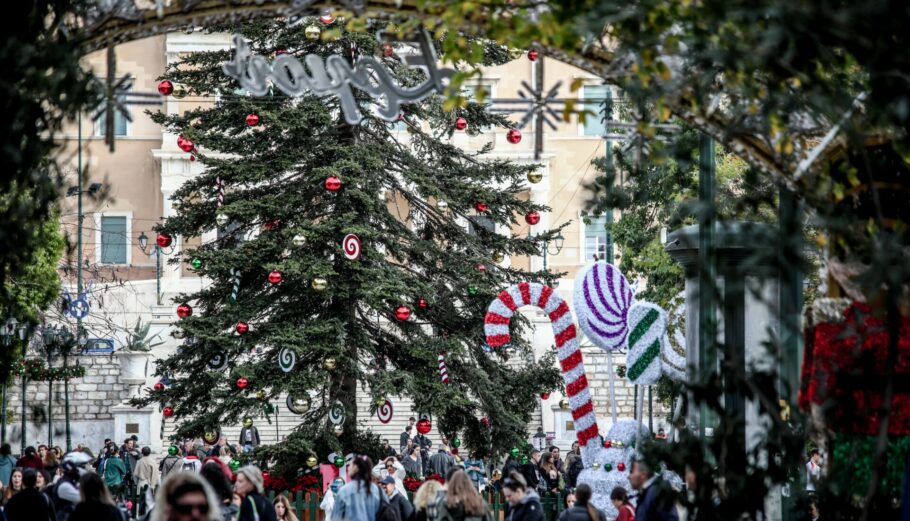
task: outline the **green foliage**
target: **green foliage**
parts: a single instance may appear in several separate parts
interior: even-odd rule
[[[153,348],[164,343],[163,341],[159,342],[152,342],[155,338],[159,338],[159,335],[149,336],[151,321],[143,324],[140,318],[134,326],[133,330],[129,332],[124,347],[126,350],[138,352],[149,352]]]
[[[466,116],[470,135],[508,122],[473,102],[447,111],[440,96],[404,108],[406,131],[368,114],[360,126],[350,127],[340,120],[337,99],[306,96],[292,100],[278,93],[259,100],[236,93],[236,84],[220,71],[228,51],[189,54],[167,71],[167,77],[199,95],[222,94],[218,104],[177,115],[154,114],[153,119],[196,143],[205,171],[174,192],[175,215],[162,226],[165,232],[193,238],[216,229],[216,215],[223,212],[232,223],[218,230],[218,238],[184,252],[186,258],[201,259],[200,275],[213,281],[198,292],[179,297],[194,307],[194,314],[179,323],[188,340],[178,353],[158,362],[157,373],[172,375],[174,384],[136,403],[162,402],[175,407],[179,436],[188,436],[262,412],[258,391],[283,403],[285,394],[311,397],[312,408],[304,414],[288,445],[262,450],[300,456],[309,451],[364,450],[371,442],[359,431],[354,396],[361,391],[373,398],[407,396],[414,400],[414,412],[433,413],[435,435],[460,435],[467,445],[484,453],[500,453],[522,438],[540,392],[557,388],[561,382],[553,356],[511,367],[505,363],[508,356],[527,357],[528,346],[516,338],[515,351],[484,352],[483,319],[487,305],[504,286],[522,280],[542,280],[544,275],[493,264],[494,253],[519,256],[538,253],[534,240],[486,230],[486,219],[507,230],[530,211],[547,211],[544,206],[518,199],[528,171],[536,167],[480,157],[448,143],[456,116]],[[300,30],[271,20],[239,26],[256,53],[267,55],[279,48],[291,54],[347,55],[353,43],[362,54],[380,54],[373,25],[364,33],[340,32],[320,41],[306,40]],[[336,439],[325,419],[329,408],[337,399],[346,409],[345,434]],[[404,85],[422,81],[422,73],[388,57],[385,62]],[[348,233],[358,234],[363,249],[356,262],[342,256],[341,239]],[[296,353],[297,365],[287,374],[278,369],[278,352],[283,348]],[[223,351],[230,360],[226,371],[207,370],[209,359]],[[440,382],[436,355],[445,351],[450,384]],[[323,183],[328,176],[338,176],[344,185],[338,193],[326,190]],[[400,304],[412,308],[412,320],[399,322],[393,313]],[[237,302],[230,301],[234,268],[241,273]],[[217,178],[227,186],[223,208],[216,206]],[[243,119],[253,111],[263,119],[259,127],[249,130]],[[265,280],[270,270],[280,270],[284,280],[274,287]],[[245,336],[233,334],[238,320],[252,326]],[[472,209],[478,200],[490,207],[481,218]],[[241,375],[251,382],[244,392],[233,385]],[[377,102],[358,92],[358,100],[365,109]],[[317,277],[328,281],[324,292],[311,287]],[[492,429],[483,428],[478,418],[489,417]],[[334,369],[323,368],[328,357],[337,361]],[[421,297],[429,302],[425,310],[415,305]],[[397,416],[411,414],[399,407]]]

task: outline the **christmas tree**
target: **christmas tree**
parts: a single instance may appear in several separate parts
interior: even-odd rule
[[[470,153],[448,143],[454,132],[477,133],[510,124],[473,101],[447,111],[440,95],[404,107],[400,123],[388,123],[369,111],[379,101],[355,90],[364,118],[358,126],[347,125],[337,97],[287,97],[276,89],[263,99],[249,96],[221,71],[232,50],[191,53],[167,69],[165,86],[200,99],[217,97],[216,103],[175,115],[155,114],[154,119],[179,136],[180,146],[207,167],[172,196],[175,213],[159,231],[169,237],[197,238],[217,230],[217,238],[183,248],[184,259],[206,282],[200,292],[179,296],[179,332],[186,340],[177,353],[158,362],[156,372],[169,381],[136,404],[160,403],[177,427],[177,437],[195,436],[273,412],[270,402],[287,396],[301,424],[279,451],[304,457],[311,451],[323,456],[328,449],[365,450],[363,434],[357,432],[355,393],[369,393],[375,406],[394,396],[412,397],[416,411],[433,415],[434,429],[484,454],[504,452],[522,440],[539,394],[557,388],[561,381],[552,355],[533,362],[518,334],[510,348],[493,350],[484,344],[483,319],[487,305],[502,288],[517,281],[547,279],[546,273],[529,274],[502,264],[505,256],[539,255],[540,242],[508,232],[519,222],[535,223],[546,207],[519,198],[536,167],[481,157],[490,147]],[[402,85],[417,85],[425,79],[423,70],[407,66],[397,53],[407,50],[377,40],[371,23],[363,32],[348,32],[340,21],[310,20],[294,27],[280,21],[252,22],[222,30],[242,33],[254,53],[265,56],[341,55],[355,62],[359,56],[378,56]],[[489,43],[486,63],[501,63],[509,58],[507,50]],[[440,356],[444,357],[448,378],[441,377]],[[341,413],[346,418],[340,428],[331,422]]]

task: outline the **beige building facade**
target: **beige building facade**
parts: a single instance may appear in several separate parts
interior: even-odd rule
[[[203,166],[177,147],[176,138],[151,121],[145,109],[177,113],[213,100],[162,98],[159,106],[133,107],[131,122],[116,120],[116,151],[109,152],[102,136],[102,127],[85,116],[79,129],[75,124],[66,131],[63,156],[73,161],[71,183],[75,185],[77,149],[81,143],[83,164],[88,171],[83,187],[102,182],[108,196],[98,202],[86,197],[83,226],[84,243],[83,270],[91,312],[84,322],[91,338],[109,339],[118,353],[138,320],[152,323],[152,332],[162,344],[142,359],[149,363],[143,386],[153,385],[151,360],[172,353],[179,341],[172,336],[172,323],[176,318],[172,298],[179,292],[191,292],[206,284],[189,267],[166,262],[179,257],[184,238],[176,238],[173,250],[156,264],[154,226],[173,213],[170,197],[181,184],[201,172]],[[536,227],[521,222],[508,232],[519,235],[535,234],[567,222],[562,248],[558,252],[552,244],[547,257],[511,258],[502,262],[539,271],[545,264],[550,271],[564,273],[557,291],[570,302],[575,274],[596,256],[604,257],[607,240],[602,217],[585,224],[582,218],[589,194],[583,186],[594,181],[595,171],[591,161],[606,154],[602,123],[595,116],[582,123],[575,117],[544,134],[540,166],[542,181],[528,185],[526,197],[550,207]],[[176,61],[182,53],[228,47],[229,34],[171,33],[116,46],[117,75],[130,74],[135,78],[133,91],[154,93],[167,64]],[[84,439],[74,430],[74,442],[98,443],[99,432],[117,440],[137,432],[144,442],[160,449],[169,429],[156,409],[138,410],[112,402],[110,420],[84,419],[74,414],[74,423],[85,422]],[[525,56],[504,65],[490,68],[469,82],[469,87],[482,86],[492,99],[517,98],[523,81],[534,85],[535,65]],[[561,80],[560,98],[602,98],[608,91],[598,78],[557,61],[544,59],[544,90]],[[496,144],[489,155],[534,164],[534,125],[527,126],[518,145],[508,143],[503,129],[472,137],[456,132],[453,143],[473,150],[492,140]],[[559,409],[560,394],[554,393],[540,404],[540,411],[528,431],[532,435],[540,425],[564,449],[575,439],[570,412]],[[583,350],[596,409],[602,429],[610,426],[606,354],[589,345]],[[407,400],[396,401],[394,421],[383,425],[368,413],[370,396],[364,396],[360,420],[394,441],[411,412]],[[543,356],[553,345],[553,336],[544,314],[526,310],[534,325],[535,357]],[[280,402],[279,422],[266,429],[264,418],[259,426],[264,444],[279,439],[296,423]],[[617,398],[621,418],[631,418],[634,389],[623,380],[616,378]],[[66,199],[63,227],[74,243],[78,222],[74,196]],[[143,376],[124,377],[132,358],[115,354],[121,365],[120,384],[125,386]],[[103,52],[86,59],[100,77],[106,75],[106,60]],[[70,291],[76,291],[73,270],[68,271],[65,283]],[[666,413],[654,405],[655,430]],[[233,439],[240,426],[224,426],[224,432]],[[584,84],[579,92],[570,92],[568,86],[577,80]],[[624,354],[614,354],[614,366],[626,363]],[[144,251],[138,239],[143,233],[149,240]],[[106,421],[110,424],[99,428],[97,421]],[[139,388],[136,384],[123,398]],[[591,102],[586,108],[597,111]],[[194,241],[213,239],[205,236]]]

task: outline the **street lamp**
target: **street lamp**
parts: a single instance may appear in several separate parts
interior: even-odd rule
[[[87,334],[81,327],[76,335],[64,326],[51,325],[42,328],[42,341],[47,356],[48,370],[52,367],[54,355],[63,355],[64,403],[66,442],[67,452],[72,451],[68,386],[68,357],[76,346],[83,347],[87,344]],[[53,430],[52,421],[52,410],[53,402],[52,398],[53,378],[49,377],[48,382],[49,391],[48,406],[48,444],[52,445]]]
[[[555,237],[551,237],[548,235],[539,234],[533,238],[537,241],[543,242],[542,254],[543,264],[543,271],[548,273],[547,264],[548,253],[551,255],[558,255],[564,247],[565,237],[559,232]],[[531,235],[529,231],[529,239]],[[553,247],[551,250],[551,243]]]
[[[139,246],[142,252],[148,256],[155,255],[156,261],[156,300],[158,305],[161,305],[161,254],[168,255],[174,252],[175,247],[172,245],[165,247],[160,246],[157,240],[151,249],[148,249],[149,243],[148,236],[143,232],[141,232],[138,238]]]
[[[19,323],[18,320],[11,316],[7,320],[2,328],[0,328],[0,339],[4,346],[9,346],[18,337],[19,340],[24,342],[27,337],[28,331],[28,327],[27,323]],[[7,381],[4,380],[2,391],[2,402],[0,412],[0,445],[4,444],[6,440],[7,408]]]

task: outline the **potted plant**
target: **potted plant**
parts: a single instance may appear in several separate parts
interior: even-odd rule
[[[136,323],[132,331],[128,332],[123,348],[117,352],[120,363],[120,381],[130,385],[129,398],[137,396],[140,388],[146,381],[149,357],[151,349],[165,342],[153,342],[159,335],[150,335],[151,322],[143,324],[140,318]]]

